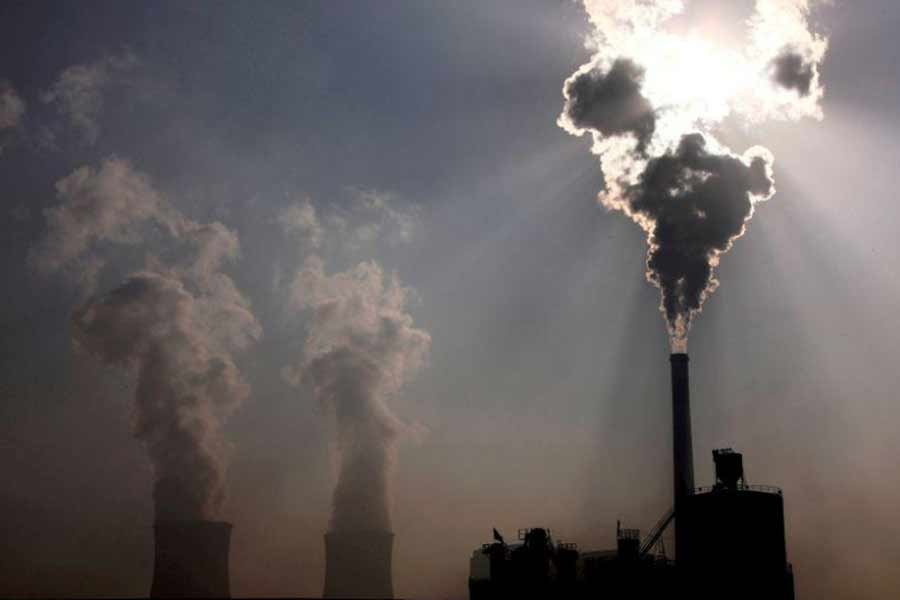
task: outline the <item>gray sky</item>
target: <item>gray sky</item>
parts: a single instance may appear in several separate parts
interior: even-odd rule
[[[70,315],[84,297],[70,277],[37,273],[27,258],[47,231],[44,210],[62,202],[56,183],[84,165],[96,169],[110,156],[127,160],[183,218],[200,224],[218,220],[240,236],[241,256],[224,268],[250,302],[263,331],[261,342],[235,359],[252,391],[224,429],[230,447],[223,517],[234,522],[231,587],[236,595],[318,595],[322,586],[324,547],[335,477],[333,424],[307,388],[290,386],[281,369],[298,363],[310,325],[288,310],[288,282],[309,251],[302,239],[284,234],[277,216],[308,200],[327,229],[319,252],[332,273],[373,258],[413,290],[407,310],[432,340],[427,363],[389,406],[411,431],[400,439],[393,488],[396,593],[403,597],[464,598],[469,555],[492,531],[546,525],[560,538],[590,548],[613,544],[616,518],[646,530],[670,507],[670,452],[667,343],[657,290],[644,281],[645,241],[636,225],[595,203],[603,181],[588,142],[557,128],[563,81],[591,57],[583,42],[591,27],[580,5],[566,0],[506,2],[122,3],[5,2],[0,9],[0,161],[3,286],[0,425],[0,516],[6,542],[0,550],[0,595],[145,595],[152,568],[152,475],[146,453],[131,433],[133,385],[127,376],[71,349]],[[719,287],[690,335],[697,484],[712,482],[711,449],[729,445],[744,452],[749,482],[782,486],[786,500],[789,557],[794,564],[799,598],[882,598],[900,588],[900,528],[895,517],[900,495],[893,458],[900,456],[898,390],[900,215],[894,196],[900,99],[897,71],[900,6],[886,0],[843,1],[817,9],[814,21],[831,39],[823,69],[825,121],[766,124],[748,130],[726,122],[721,135],[738,151],[762,143],[775,153],[776,196],[760,207],[747,233],[722,260]],[[137,244],[100,243],[94,251],[107,262],[95,291],[112,290],[151,253],[176,262],[184,252],[151,231]],[[751,2],[694,2],[690,18],[728,29],[747,15]]]

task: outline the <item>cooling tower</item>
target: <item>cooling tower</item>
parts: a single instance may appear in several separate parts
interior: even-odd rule
[[[232,525],[225,522],[194,520],[179,521],[158,521],[155,526],[155,560],[153,581],[150,594],[154,598],[230,598],[229,569],[229,550]]]
[[[685,498],[693,493],[694,485],[689,385],[689,359],[687,354],[677,353],[670,356],[673,418],[673,456],[676,558],[681,558],[683,549],[684,536],[679,534],[683,532],[680,508]]]
[[[325,533],[326,561],[326,571],[323,598],[393,599],[392,572],[392,559],[393,533],[384,531],[353,532],[342,531]]]

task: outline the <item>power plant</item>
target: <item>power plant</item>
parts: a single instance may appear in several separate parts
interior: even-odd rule
[[[494,542],[477,548],[470,558],[469,600],[489,600],[520,597],[545,598],[650,598],[667,592],[700,599],[727,598],[731,600],[794,600],[793,570],[787,560],[782,491],[775,487],[747,484],[744,474],[742,455],[730,449],[714,450],[715,483],[711,487],[695,489],[690,411],[689,362],[687,354],[677,353],[670,356],[673,424],[673,506],[642,540],[639,530],[617,527],[617,548],[605,551],[581,551],[573,544],[554,543],[549,530],[541,528],[519,530],[517,543],[507,544],[500,532],[494,530]],[[669,559],[660,547],[663,533],[674,523],[675,560]]]
[[[688,355],[676,353],[670,356],[673,427],[673,504],[643,538],[640,531],[617,524],[615,549],[583,552],[574,544],[555,541],[547,528],[520,529],[516,540],[508,543],[495,528],[493,542],[477,548],[470,557],[469,600],[496,600],[510,598],[649,598],[673,592],[702,600],[725,597],[734,600],[794,600],[793,572],[786,553],[783,495],[778,488],[748,484],[744,473],[743,456],[729,448],[712,451],[715,477],[713,485],[698,489],[694,483]],[[230,523],[204,520],[160,520],[155,525],[155,562],[151,597],[230,597],[229,569]],[[338,529],[324,534],[326,561],[323,598],[393,599],[392,560],[394,536],[391,531]],[[674,559],[667,556],[662,535],[674,526]]]

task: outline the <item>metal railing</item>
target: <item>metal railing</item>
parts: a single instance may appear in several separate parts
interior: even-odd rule
[[[733,489],[740,491],[753,491],[773,494],[782,495],[782,491],[779,487],[767,485],[760,485],[738,484]],[[695,488],[693,493],[697,494],[729,489],[721,485],[717,486],[708,486]]]

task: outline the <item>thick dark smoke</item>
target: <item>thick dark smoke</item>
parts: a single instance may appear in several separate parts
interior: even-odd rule
[[[693,317],[699,310],[706,297],[718,285],[713,273],[720,257],[745,230],[745,226],[752,216],[755,202],[766,199],[774,193],[774,183],[771,176],[771,157],[761,152],[754,152],[743,158],[726,154],[715,154],[707,151],[705,137],[700,134],[691,134],[683,137],[676,150],[650,160],[638,183],[627,190],[627,199],[634,214],[650,224],[647,278],[661,289],[662,297],[661,305],[674,338],[681,341],[685,338]]]
[[[652,105],[641,93],[645,69],[629,59],[618,58],[607,72],[597,64],[567,80],[563,91],[566,101],[563,113],[576,129],[592,129],[606,136],[633,134],[638,141],[638,149],[643,150],[654,133],[655,117]]]
[[[661,310],[666,318],[672,351],[686,352],[688,330],[706,299],[719,285],[714,275],[721,257],[743,233],[757,203],[774,195],[771,152],[758,146],[739,156],[718,139],[719,125],[729,118],[754,124],[769,119],[823,118],[820,102],[824,92],[818,74],[827,49],[827,39],[813,31],[809,22],[812,0],[756,0],[752,15],[746,22],[748,44],[741,50],[730,41],[708,40],[701,28],[685,34],[670,21],[685,12],[686,2],[664,0],[582,0],[594,29],[588,43],[597,52],[565,81],[562,91],[565,103],[557,124],[574,136],[591,135],[591,152],[598,156],[605,184],[597,199],[606,208],[626,214],[646,231],[649,245],[646,278],[661,289]]]
[[[801,96],[807,96],[812,92],[816,66],[814,62],[809,61],[801,54],[794,50],[787,48],[780,53],[772,62],[772,76],[775,82],[787,89],[794,90]]]

